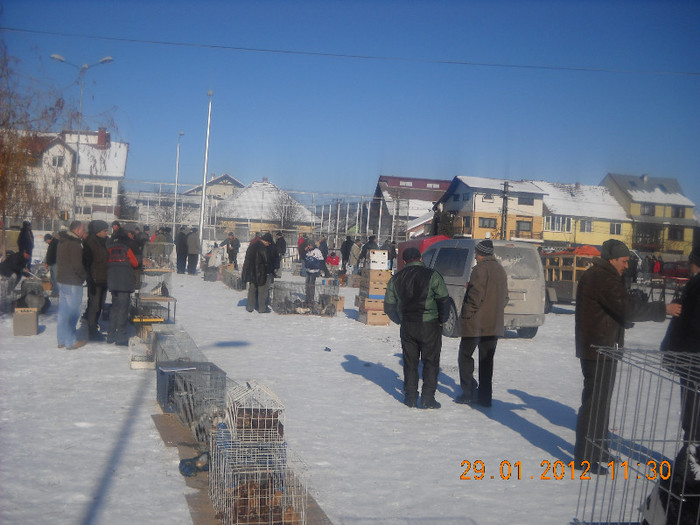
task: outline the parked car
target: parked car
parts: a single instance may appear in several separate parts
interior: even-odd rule
[[[665,277],[684,278],[690,278],[690,272],[689,265],[687,261],[675,261],[673,262],[667,262],[663,263],[661,271],[661,275]]]
[[[504,268],[508,277],[508,290],[509,300],[505,310],[505,329],[516,330],[521,337],[533,338],[545,319],[545,284],[542,264],[536,246],[526,243],[493,240],[495,255]],[[440,241],[428,246],[423,253],[423,263],[441,273],[447,287],[450,298],[450,313],[448,321],[443,324],[443,334],[450,337],[460,337],[459,317],[471,271],[476,263],[474,249],[479,240],[471,239],[450,239]]]

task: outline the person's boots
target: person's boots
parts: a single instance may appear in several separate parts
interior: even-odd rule
[[[423,394],[421,398],[421,405],[423,409],[439,409],[441,406],[441,404],[435,400],[434,394]]]

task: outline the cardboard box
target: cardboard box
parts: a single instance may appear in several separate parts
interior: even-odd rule
[[[344,297],[340,296],[333,296],[331,300],[331,304],[335,304],[336,312],[343,312],[344,310]]]
[[[392,277],[392,274],[390,270],[382,269],[379,270],[375,269],[364,269],[362,273],[362,281],[367,283],[371,282],[378,283],[384,283],[386,287],[386,285]]]
[[[370,311],[360,312],[358,314],[358,321],[368,325],[379,326],[388,326],[391,322],[388,316],[382,312],[374,310]]]
[[[378,270],[388,270],[388,250],[370,250],[369,256],[367,258],[368,264],[366,264],[365,268],[373,269]]]
[[[30,336],[37,335],[38,331],[38,308],[16,308],[14,312],[13,321],[13,336]]]

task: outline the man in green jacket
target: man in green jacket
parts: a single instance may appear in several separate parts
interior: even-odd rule
[[[423,381],[421,399],[422,408],[440,408],[441,406],[435,399],[442,340],[442,323],[449,317],[448,292],[442,277],[439,273],[426,267],[421,260],[421,252],[415,248],[408,248],[403,253],[403,259],[406,264],[402,270],[392,276],[387,286],[384,303],[384,310],[393,322],[400,324],[400,333],[403,355],[405,406],[416,407],[418,395],[418,368],[419,360],[423,361]]]

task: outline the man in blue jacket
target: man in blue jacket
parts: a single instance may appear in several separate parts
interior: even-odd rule
[[[435,398],[442,340],[442,324],[447,318],[449,313],[448,292],[441,275],[423,264],[420,251],[415,248],[408,248],[403,253],[403,259],[406,264],[402,270],[392,276],[387,286],[384,303],[384,310],[393,322],[400,324],[400,333],[403,355],[405,406],[416,407],[418,395],[418,368],[419,360],[423,362],[423,381],[421,397],[421,407],[427,409],[436,409],[442,406]]]

